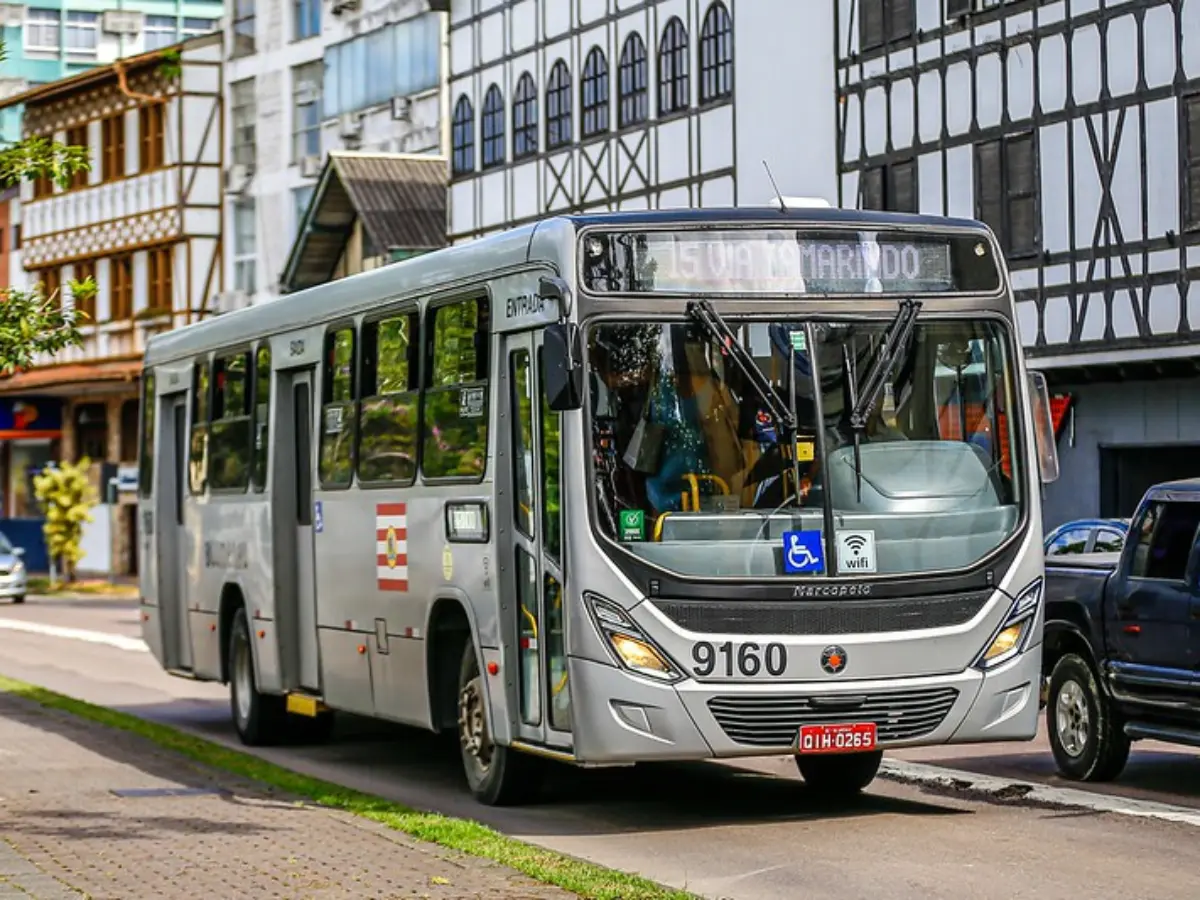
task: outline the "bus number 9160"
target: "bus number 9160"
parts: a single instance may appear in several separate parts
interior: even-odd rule
[[[708,677],[719,671],[726,677],[739,676],[753,678],[764,672],[769,676],[777,677],[783,674],[787,665],[787,649],[782,643],[769,643],[764,647],[752,642],[737,645],[729,641],[717,645],[707,642],[698,642],[693,647],[692,654],[694,662],[693,673],[699,677]]]

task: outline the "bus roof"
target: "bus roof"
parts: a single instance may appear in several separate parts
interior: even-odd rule
[[[203,320],[151,337],[144,355],[147,367],[309,326],[337,315],[354,315],[388,299],[422,289],[438,291],[469,282],[488,272],[510,269],[530,262],[534,233],[561,231],[564,238],[589,226],[639,228],[702,226],[721,223],[784,226],[861,225],[869,228],[910,227],[987,230],[987,226],[976,220],[906,213],[815,207],[781,209],[769,207],[754,207],[644,210],[556,215],[463,244],[451,246],[303,290],[281,298]]]

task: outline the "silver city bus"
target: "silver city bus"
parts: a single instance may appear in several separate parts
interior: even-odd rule
[[[774,208],[561,216],[347,278],[153,337],[145,354],[140,517],[144,638],[167,671],[230,684],[232,716],[246,744],[327,736],[334,710],[458,733],[469,787],[483,803],[519,803],[547,759],[594,766],[776,754],[794,755],[804,779],[821,791],[856,792],[871,782],[887,747],[1032,739],[1038,719],[1042,624],[1041,481],[1057,474],[1045,383],[1025,368],[1007,273],[991,231],[974,221],[827,209],[790,209]]]

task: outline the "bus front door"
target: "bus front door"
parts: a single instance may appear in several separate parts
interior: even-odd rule
[[[570,687],[568,683],[563,595],[562,512],[560,482],[560,414],[547,408],[542,390],[540,334],[513,334],[507,341],[506,362],[512,413],[512,433],[508,437],[510,475],[513,489],[505,493],[512,505],[501,513],[510,516],[516,603],[511,606],[517,618],[515,658],[507,661],[518,666],[517,733],[525,740],[565,750],[572,749]]]
[[[159,500],[157,518],[159,525],[160,624],[163,631],[163,664],[167,670],[191,671],[193,665],[188,616],[188,539],[185,522],[185,501],[189,476],[188,425],[187,394],[180,393],[163,398],[160,410],[166,413],[159,420],[170,424],[164,436],[171,444],[163,458],[170,463],[160,467]]]

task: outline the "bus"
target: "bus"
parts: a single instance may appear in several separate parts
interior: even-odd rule
[[[339,711],[457,735],[467,785],[482,804],[523,803],[553,761],[589,767],[780,754],[791,756],[814,790],[851,796],[875,779],[884,750],[921,745],[1032,739],[1039,713],[1043,619],[1042,484],[1058,475],[1045,379],[1026,369],[1008,274],[993,232],[974,220],[785,205],[770,207],[559,215],[153,336],[144,355],[140,465],[141,618],[146,642],[167,672],[229,685],[232,721],[245,744],[326,740]]]

